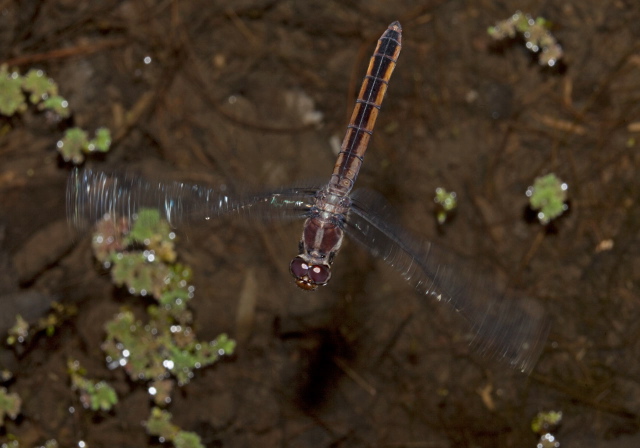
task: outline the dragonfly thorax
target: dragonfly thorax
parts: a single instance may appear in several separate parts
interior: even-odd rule
[[[333,193],[329,191],[330,187],[328,186],[318,191],[316,197],[315,208],[319,210],[322,213],[341,216],[347,213],[351,205],[351,201],[349,197]]]
[[[296,284],[303,289],[312,290],[327,283],[330,277],[330,267],[334,258],[341,246],[343,238],[342,220],[332,214],[319,211],[306,220],[299,246],[299,254],[290,264],[291,273],[296,279]]]

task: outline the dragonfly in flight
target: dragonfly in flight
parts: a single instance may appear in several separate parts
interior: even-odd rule
[[[509,292],[495,285],[493,279],[436,244],[415,237],[402,228],[389,205],[380,195],[368,190],[352,191],[393,71],[402,47],[402,27],[396,20],[381,36],[371,59],[330,180],[323,186],[297,186],[256,193],[240,193],[177,182],[153,182],[129,175],[114,174],[88,169],[74,170],[69,179],[67,190],[69,220],[79,229],[106,216],[133,219],[141,208],[150,207],[160,210],[174,228],[182,228],[192,223],[228,215],[243,215],[256,222],[304,219],[302,237],[299,243],[299,254],[290,262],[290,270],[298,286],[305,290],[314,290],[328,282],[331,276],[331,267],[340,248],[345,234],[398,271],[420,294],[448,304],[466,319],[472,327],[476,351],[497,358],[524,372],[532,369],[543,347],[548,331],[549,323],[543,308],[534,300]]]

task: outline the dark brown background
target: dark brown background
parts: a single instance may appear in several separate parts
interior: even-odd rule
[[[529,377],[470,355],[455,315],[447,308],[421,301],[394,272],[349,243],[337,259],[331,284],[313,295],[296,290],[286,269],[297,248],[300,224],[264,228],[231,221],[220,221],[182,236],[179,255],[195,269],[197,332],[206,340],[223,331],[237,337],[236,312],[242,287],[255,281],[255,324],[232,358],[197,373],[195,380],[177,392],[169,409],[181,427],[199,433],[208,447],[534,447],[537,440],[528,425],[538,410],[562,410],[565,419],[556,434],[564,446],[638,447],[640,418],[640,286],[638,135],[640,116],[640,6],[634,1],[371,1],[367,2],[219,1],[0,1],[0,59],[24,72],[36,66],[56,80],[74,112],[74,123],[90,130],[105,124],[116,134],[113,150],[103,158],[89,157],[88,165],[101,169],[136,170],[149,177],[215,184],[279,186],[300,179],[328,176],[334,161],[329,138],[341,138],[374,43],[391,21],[400,19],[404,30],[404,47],[358,184],[378,189],[395,205],[407,229],[493,265],[521,291],[540,300],[553,316],[555,326],[537,367]],[[151,405],[144,385],[128,382],[123,372],[106,370],[100,346],[103,324],[123,305],[137,303],[114,290],[107,276],[94,269],[87,235],[73,240],[65,219],[65,182],[71,167],[61,163],[54,149],[63,127],[32,111],[9,121],[10,129],[0,137],[0,281],[3,330],[18,312],[32,319],[45,312],[51,299],[79,306],[79,314],[50,337],[39,336],[17,355],[3,349],[1,362],[16,375],[7,387],[23,396],[22,418],[6,427],[28,446],[54,437],[66,447],[85,439],[92,446],[138,447],[151,443],[141,425]],[[550,19],[566,54],[563,65],[554,70],[542,69],[521,43],[494,46],[485,29],[519,9]],[[526,190],[536,176],[554,172],[569,184],[570,212],[549,231],[525,219]],[[108,379],[121,397],[113,412],[96,416],[81,410],[75,393],[70,390],[65,364],[68,357],[80,359],[92,377]],[[438,185],[458,192],[458,216],[439,233],[434,223],[432,198]],[[305,127],[299,111],[284,98],[308,96],[324,116],[321,127]],[[608,239],[614,244],[608,251],[598,249]]]

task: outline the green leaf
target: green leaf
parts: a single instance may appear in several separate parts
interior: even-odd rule
[[[168,441],[173,440],[179,431],[179,428],[171,423],[172,416],[169,412],[156,407],[154,407],[149,418],[145,423],[146,428],[149,435],[163,438]]]
[[[200,437],[196,433],[184,431],[179,431],[174,438],[173,442],[176,448],[204,448],[204,445],[202,445]]]
[[[64,138],[57,143],[57,148],[65,161],[71,161],[75,164],[80,164],[84,159],[84,152],[86,152],[88,144],[87,132],[76,126],[65,131]]]
[[[531,428],[533,432],[537,434],[541,434],[552,430],[559,425],[562,419],[562,411],[550,411],[546,412],[539,412],[536,416],[531,423]]]
[[[457,205],[457,196],[455,192],[449,192],[445,189],[439,186],[436,190],[436,195],[434,198],[435,203],[437,204],[436,213],[437,219],[439,224],[442,225],[446,222],[448,215],[456,209]]]
[[[15,393],[7,393],[7,389],[3,387],[0,387],[0,426],[4,425],[4,421],[5,415],[9,416],[11,419],[15,419],[20,412],[21,406],[21,400],[19,396]]]
[[[213,343],[217,350],[219,355],[230,355],[234,352],[236,345],[236,341],[229,338],[227,334],[221,333],[216,339]]]
[[[159,298],[166,286],[166,280],[169,276],[169,269],[165,264],[149,262],[148,257],[142,252],[135,251],[123,253],[113,253],[110,258],[113,267],[111,273],[114,283],[118,286],[125,286],[132,295],[151,295],[156,298]]]
[[[22,83],[22,87],[26,92],[30,93],[30,101],[32,104],[36,104],[52,96],[57,95],[57,86],[53,80],[47,77],[43,71],[38,69],[30,69],[23,78]]]
[[[94,385],[91,395],[91,409],[95,411],[100,410],[105,411],[109,411],[118,401],[117,395],[114,389],[104,381],[100,381]]]
[[[536,178],[533,186],[529,187],[526,194],[530,199],[530,205],[532,209],[538,211],[538,218],[541,223],[546,225],[552,220],[560,216],[568,207],[565,203],[567,196],[568,186],[552,173],[545,176]]]
[[[88,150],[91,151],[106,152],[110,149],[111,141],[111,136],[110,132],[108,128],[101,127],[96,131],[95,138],[90,141],[88,146]]]
[[[47,109],[57,113],[60,117],[64,118],[68,118],[71,113],[68,102],[65,98],[57,95],[49,97],[43,101],[38,105],[38,109],[43,110]]]
[[[169,233],[169,227],[167,223],[161,220],[159,211],[152,209],[146,208],[139,211],[128,238],[130,243],[137,243],[149,246],[154,241],[159,241],[163,239],[165,235]]]
[[[0,68],[0,114],[7,116],[11,116],[18,112],[23,112],[27,107],[22,89],[22,79],[17,72],[8,73],[7,67],[3,64]]]

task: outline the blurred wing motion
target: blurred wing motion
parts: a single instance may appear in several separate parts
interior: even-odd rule
[[[449,304],[469,321],[476,336],[473,345],[482,354],[504,360],[514,367],[528,373],[532,369],[543,347],[549,328],[549,322],[542,307],[533,300],[507,293],[495,285],[495,276],[482,274],[476,267],[469,266],[450,252],[433,244],[415,239],[398,225],[395,215],[383,197],[371,191],[358,190],[352,196],[352,204],[343,223],[345,233],[396,269],[418,292]],[[152,182],[130,175],[109,174],[97,171],[76,169],[71,174],[67,188],[68,220],[77,228],[82,229],[104,218],[133,220],[142,208],[157,209],[172,227],[182,230],[192,224],[227,215],[232,215],[258,221],[277,221],[308,218],[313,211],[317,186],[284,188],[264,193],[236,193],[177,182]]]
[[[496,286],[496,276],[485,275],[448,251],[429,242],[417,240],[398,225],[394,224],[397,220],[388,203],[378,193],[359,189],[352,196],[353,203],[346,221],[345,231],[348,236],[362,245],[373,254],[395,268],[419,293],[449,304],[469,322],[475,335],[472,345],[480,354],[505,361],[515,368],[527,373],[532,370],[541,352],[549,330],[550,323],[541,305],[533,300],[507,293]]]
[[[310,209],[317,188],[300,187],[284,188],[265,193],[236,193],[177,182],[152,182],[131,175],[111,174],[98,171],[75,169],[70,176],[67,187],[67,205],[68,221],[77,228],[83,229],[108,215],[111,219],[122,218],[132,220],[143,207],[157,209],[173,228],[181,229],[195,223],[231,214],[261,221],[280,221],[289,219],[304,218]]]

